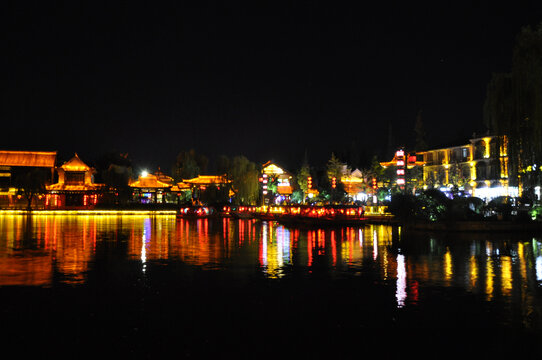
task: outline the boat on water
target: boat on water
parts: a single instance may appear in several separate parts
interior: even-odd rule
[[[332,225],[361,225],[366,218],[364,215],[365,212],[363,206],[337,205],[326,205],[322,206],[293,206],[287,207],[275,215],[274,219],[280,223],[287,225],[315,225],[319,226]]]
[[[250,219],[254,218],[254,214],[257,210],[257,207],[251,206],[221,206],[217,207],[209,206],[186,206],[179,208],[177,213],[177,217],[182,218],[199,218],[222,217],[226,217],[240,219]]]
[[[206,218],[220,216],[220,214],[214,207],[206,206],[189,206],[183,207],[178,209],[177,216],[179,218]]]
[[[306,205],[282,205],[280,206],[225,206],[217,209],[210,206],[195,206],[183,207],[178,210],[177,217],[183,218],[230,217],[236,219],[256,219],[264,221],[275,221],[290,225],[325,225],[329,224],[338,225],[358,225],[365,219],[363,206],[335,205],[314,206]]]
[[[258,211],[258,207],[254,206],[233,206],[229,208],[229,213],[232,218],[239,219],[252,219],[255,217],[255,213]]]

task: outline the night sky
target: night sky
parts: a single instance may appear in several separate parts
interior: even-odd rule
[[[259,164],[271,159],[295,170],[307,153],[311,165],[322,165],[332,154],[354,148],[361,158],[385,152],[390,124],[396,145],[413,145],[413,127],[420,109],[430,145],[437,146],[467,138],[475,131],[482,131],[482,110],[486,87],[493,72],[509,72],[515,38],[522,26],[542,22],[542,0],[523,1],[355,2],[348,2],[286,1],[161,2],[117,1],[28,1],[2,2],[3,50],[2,150],[58,150],[60,160],[67,160],[76,152],[90,163],[108,151],[128,152],[136,167],[169,169],[179,151],[192,148],[212,159],[220,155],[244,155]]]

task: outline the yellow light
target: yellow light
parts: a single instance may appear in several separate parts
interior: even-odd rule
[[[483,139],[486,145],[485,148],[484,158],[489,158],[490,156],[490,142],[491,138],[487,137]]]
[[[501,258],[501,282],[502,290],[503,294],[505,294],[509,295],[511,290],[512,290],[512,274],[511,257],[509,256],[505,256]]]
[[[469,163],[471,167],[471,180],[476,180],[476,173],[475,162],[472,161],[470,162]]]
[[[444,271],[445,279],[449,281],[450,280],[451,280],[453,274],[452,259],[451,254],[449,249],[447,249],[447,251],[444,255]]]
[[[31,213],[37,215],[166,215],[170,216],[172,215],[176,215],[177,212],[174,210],[34,210],[30,211],[24,210],[0,210],[0,215],[4,215],[25,214]]]

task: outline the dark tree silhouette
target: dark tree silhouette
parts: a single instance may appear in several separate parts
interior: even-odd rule
[[[507,148],[509,163],[508,167],[511,184],[517,184],[520,176],[522,182],[533,177],[540,183],[540,170],[532,172],[534,164],[542,164],[542,22],[535,29],[528,27],[522,28],[517,38],[513,54],[512,69],[510,73],[493,74],[492,78],[487,88],[486,100],[484,106],[484,120],[488,129],[498,135],[505,135],[509,138],[507,144],[501,143],[500,146]]]

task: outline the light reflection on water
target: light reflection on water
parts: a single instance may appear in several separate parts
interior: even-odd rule
[[[329,229],[290,229],[276,223],[234,219],[196,220],[177,219],[173,216],[73,216],[41,215],[37,216],[5,215],[0,218],[0,286],[14,285],[51,286],[55,280],[70,284],[84,284],[101,247],[110,242],[125,244],[125,260],[140,262],[143,273],[151,262],[179,262],[201,268],[228,271],[234,269],[245,273],[249,276],[259,273],[271,279],[284,278],[295,272],[309,276],[316,270],[335,276],[364,276],[395,287],[395,301],[398,308],[418,304],[424,290],[430,287],[454,287],[482,296],[487,302],[498,298],[507,302],[522,302],[527,306],[538,307],[542,277],[542,243],[539,237],[515,239],[510,236],[447,236],[425,235],[407,236],[398,229],[382,225],[373,225],[361,228],[348,227]]]

